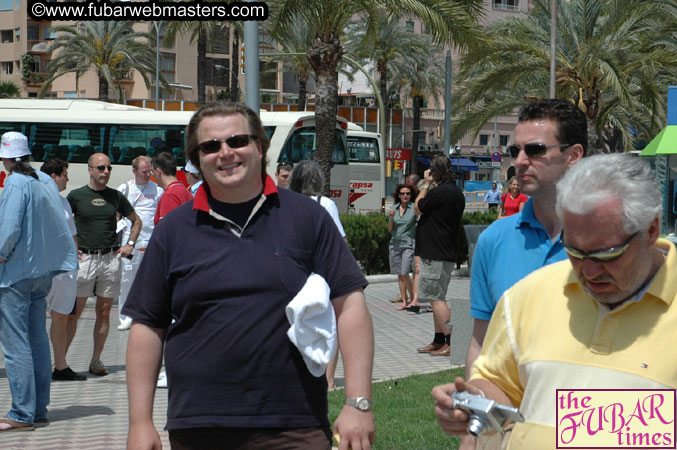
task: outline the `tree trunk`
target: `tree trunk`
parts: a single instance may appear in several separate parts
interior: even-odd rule
[[[382,100],[388,105],[389,101],[387,94],[387,64],[378,63],[377,71],[379,74],[379,89]]]
[[[337,68],[340,62],[343,51],[338,38],[333,35],[326,36],[318,36],[311,45],[308,51],[309,61],[315,72],[316,88],[315,112],[317,144],[314,159],[320,166],[324,174],[325,182],[324,195],[329,196],[331,160],[335,136],[335,128],[337,108],[337,87],[336,80]]]
[[[420,130],[421,110],[423,102],[423,97],[418,95],[413,95],[413,130]],[[419,138],[419,132],[415,131],[412,137],[412,157],[410,173],[417,173],[418,154]]]
[[[299,111],[305,111],[306,107],[307,85],[308,77],[304,76],[299,76],[299,94],[298,103]]]
[[[99,76],[99,100],[104,101],[108,100],[108,91],[109,89],[107,80],[104,76],[100,75]]]
[[[197,49],[198,53],[197,58],[197,91],[198,105],[202,105],[206,102],[205,89],[205,69],[206,65],[207,35],[201,24],[199,31],[197,43]]]
[[[235,29],[233,34],[233,38],[231,52],[231,63],[230,86],[231,95],[230,100],[234,102],[238,102],[240,98],[238,78],[239,70],[238,64],[239,60],[239,35],[237,29]]]

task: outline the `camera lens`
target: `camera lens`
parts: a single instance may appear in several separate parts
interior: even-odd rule
[[[481,419],[481,418],[476,415],[471,415],[469,421],[468,425],[467,430],[471,435],[477,436],[481,435],[483,431],[485,425]]]

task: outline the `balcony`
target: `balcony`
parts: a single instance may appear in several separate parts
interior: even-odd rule
[[[28,78],[25,82],[28,87],[41,87],[47,79],[47,73],[41,72],[31,72]]]
[[[50,41],[40,40],[28,40],[27,43],[28,53],[35,54],[48,54],[47,50],[50,44]]]
[[[132,70],[129,70],[125,71],[119,72],[115,74],[116,81],[117,81],[122,84],[133,84],[134,82],[133,72]]]

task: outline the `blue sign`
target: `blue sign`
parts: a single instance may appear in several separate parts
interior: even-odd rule
[[[493,162],[500,162],[502,158],[500,153],[498,152],[493,152],[491,157]]]

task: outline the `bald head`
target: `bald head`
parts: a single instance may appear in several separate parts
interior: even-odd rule
[[[107,184],[111,174],[112,168],[109,157],[102,153],[94,153],[88,160],[88,169],[90,177],[89,187],[95,190],[103,190]]]

